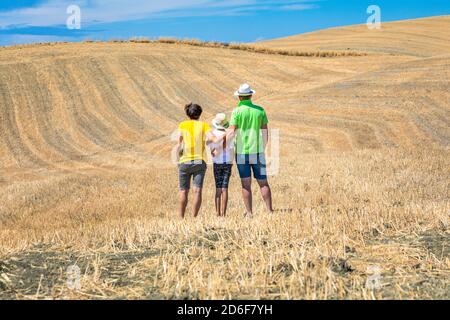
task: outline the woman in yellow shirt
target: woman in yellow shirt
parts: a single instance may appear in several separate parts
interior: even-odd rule
[[[207,168],[206,159],[206,145],[210,143],[220,143],[223,139],[225,134],[218,137],[213,134],[209,125],[199,120],[203,112],[202,107],[196,104],[191,103],[185,106],[185,112],[189,120],[182,122],[179,126],[178,153],[179,157],[179,179],[180,189],[179,212],[181,217],[184,218],[188,202],[188,198],[191,182],[193,179],[194,205],[194,217],[197,217],[201,207],[202,201],[202,194],[203,184]]]

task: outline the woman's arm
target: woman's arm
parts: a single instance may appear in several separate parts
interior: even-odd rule
[[[179,163],[183,150],[183,137],[181,133],[181,131],[178,138],[177,150],[176,148],[177,152],[177,160]]]

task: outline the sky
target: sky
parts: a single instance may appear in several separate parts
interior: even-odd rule
[[[370,0],[191,0],[23,0],[0,0],[0,45],[9,45],[38,42],[126,39],[136,37],[144,37],[152,39],[167,37],[198,39],[208,41],[237,42],[253,42],[303,33],[333,27],[366,23],[369,16],[366,9],[371,5],[380,6],[382,22],[450,14],[450,0]],[[67,9],[75,4],[80,10],[80,19],[73,19],[73,14],[77,12]],[[71,24],[67,25],[68,19]]]

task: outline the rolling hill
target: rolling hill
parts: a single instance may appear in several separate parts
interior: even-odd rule
[[[380,30],[369,30],[366,25],[362,25],[334,28],[311,33],[293,36],[285,38],[262,42],[260,44],[265,47],[292,50],[312,50],[345,51],[347,50],[369,52],[381,54],[404,55],[416,57],[427,57],[441,55],[447,55],[450,51],[450,36],[448,30],[450,30],[450,15],[412,20],[407,20],[395,22],[384,22]]]
[[[331,50],[350,50],[368,53],[364,56],[299,57],[165,43],[60,43],[0,48],[0,274],[0,297],[112,298],[336,298],[448,298],[448,214],[450,207],[448,192],[448,169],[450,165],[450,16],[383,24],[383,31],[370,31],[362,26],[339,28],[257,44],[273,48],[304,51]],[[176,220],[177,168],[171,161],[172,135],[183,118],[183,105],[194,100],[205,108],[204,120],[209,122],[218,111],[230,113],[236,104],[233,92],[243,82],[250,82],[257,90],[256,102],[267,108],[271,128],[280,131],[280,172],[271,179],[278,214],[274,217],[258,216],[250,223],[242,221],[237,175],[233,176],[230,216],[225,222],[213,217],[213,180],[208,176],[203,216],[198,222]],[[75,260],[84,268],[83,291],[73,292],[64,287],[64,269]],[[370,266],[383,268],[387,287],[374,293],[364,286]],[[257,210],[262,213],[262,203],[256,202]]]

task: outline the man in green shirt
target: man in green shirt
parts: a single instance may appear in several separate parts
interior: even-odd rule
[[[252,97],[255,92],[248,84],[243,84],[235,94],[240,100],[238,106],[233,112],[228,133],[230,139],[234,137],[236,145],[236,161],[242,184],[242,192],[246,210],[246,215],[253,215],[251,186],[252,182],[252,171],[254,177],[257,181],[267,208],[270,213],[273,213],[271,188],[270,188],[267,177],[265,151],[268,141],[268,119],[265,111],[263,108],[252,103]]]

